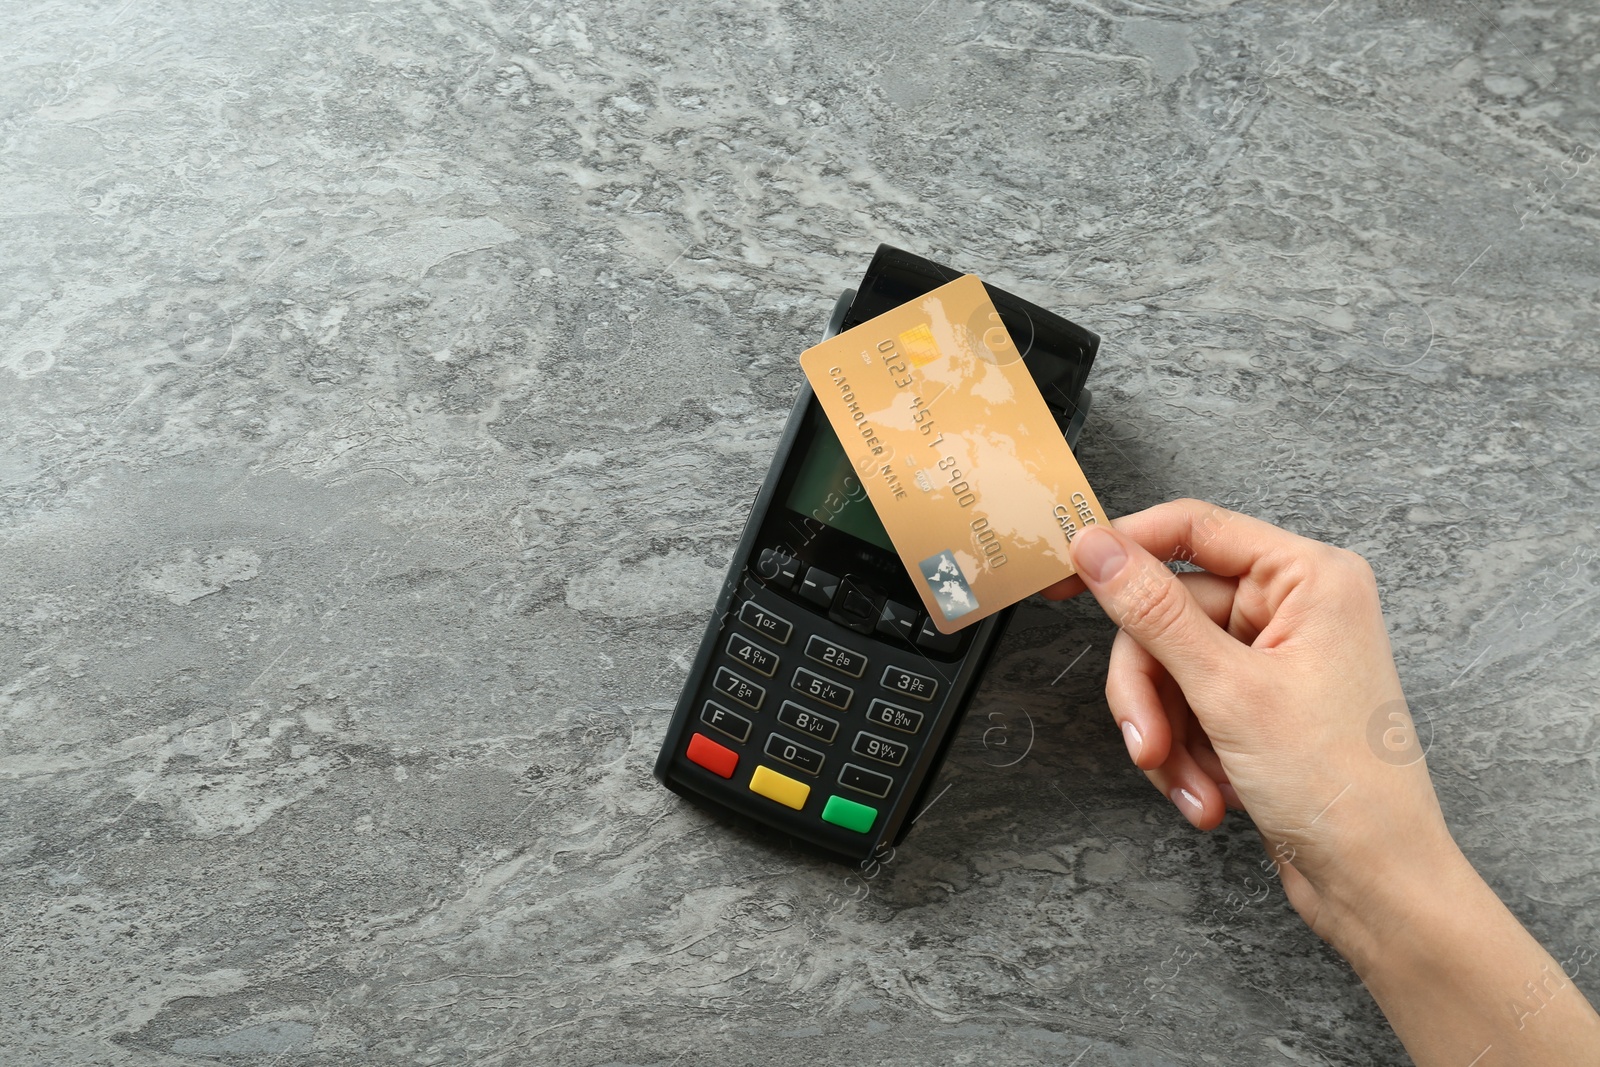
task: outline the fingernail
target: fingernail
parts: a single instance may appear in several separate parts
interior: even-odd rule
[[[1142,749],[1142,735],[1135,725],[1130,721],[1124,721],[1121,726],[1126,746],[1131,758],[1136,764]]]
[[[1193,793],[1182,787],[1178,787],[1171,790],[1170,798],[1174,804],[1194,818],[1200,817],[1203,812],[1203,806],[1201,802]]]
[[[1129,558],[1116,538],[1107,530],[1096,525],[1091,525],[1078,534],[1072,546],[1072,556],[1075,568],[1089,580],[1102,583],[1112,579],[1123,567]]]

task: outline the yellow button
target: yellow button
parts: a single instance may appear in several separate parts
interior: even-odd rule
[[[803,783],[776,772],[764,766],[758,766],[755,771],[749,784],[751,790],[776,802],[797,810],[802,809],[809,795],[811,787]]]

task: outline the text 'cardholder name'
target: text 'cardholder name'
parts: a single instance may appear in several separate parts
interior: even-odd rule
[[[969,274],[806,350],[800,364],[938,630],[953,633],[1074,573],[1068,550],[1070,539],[1083,527],[1108,520],[979,278]]]

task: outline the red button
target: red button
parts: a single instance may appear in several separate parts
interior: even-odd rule
[[[702,734],[696,732],[691,738],[687,750],[687,758],[697,764],[726,779],[732,777],[738,764],[739,754],[735,751],[714,741]]]

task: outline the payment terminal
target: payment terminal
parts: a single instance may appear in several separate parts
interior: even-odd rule
[[[947,636],[935,628],[840,443],[807,385],[803,384],[754,505],[665,737],[654,772],[666,786],[722,818],[762,827],[841,861],[861,862],[900,842],[927,801],[932,783],[1010,615],[1010,608]],[[1098,348],[1098,335],[1001,289],[985,287],[1068,443],[1074,446],[1091,402],[1085,383]],[[883,244],[857,287],[841,294],[824,337],[849,329],[960,277],[962,272]]]

